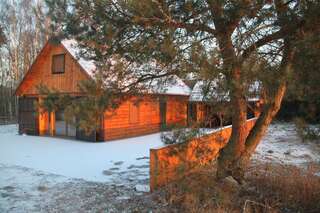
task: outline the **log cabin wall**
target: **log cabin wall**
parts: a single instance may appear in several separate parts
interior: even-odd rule
[[[159,106],[159,102],[157,98],[153,96],[147,96],[138,98],[134,97],[122,103],[116,110],[112,111],[106,111],[104,115],[103,130],[104,136],[104,140],[111,140],[115,139],[131,137],[136,136],[158,132],[160,129],[160,121]]]
[[[205,122],[205,104],[203,103],[197,103],[197,122],[201,123]]]
[[[174,125],[183,125],[183,126],[187,125],[187,113],[188,97],[180,96],[167,96],[167,103],[166,122],[167,126]]]
[[[20,86],[17,90],[16,94],[19,96],[26,95],[39,95],[37,88],[41,83],[51,89],[55,89],[63,93],[79,93],[78,83],[83,80],[88,79],[88,77],[77,62],[67,51],[62,45],[53,45],[48,43],[41,52],[34,63]],[[52,74],[52,55],[65,54],[65,69],[64,73]]]
[[[154,133],[159,132],[161,127],[160,106],[160,96],[154,96],[146,95],[139,98],[134,97],[126,101],[120,105],[117,109],[112,112],[107,110],[104,115],[103,130],[104,140],[111,140],[131,137]],[[166,121],[167,125],[179,123],[186,126],[187,116],[187,107],[188,97],[180,96],[174,96],[166,95],[165,99],[167,106],[166,117]]]
[[[81,67],[78,63],[68,52],[62,45],[55,45],[47,43],[40,53],[23,80],[21,84],[16,91],[16,95],[23,97],[32,97],[38,101],[42,101],[37,87],[42,84],[46,86],[50,89],[55,89],[62,93],[66,93],[78,95],[80,91],[78,87],[79,82],[88,79],[88,75],[83,71]],[[49,114],[40,108],[38,112],[37,123],[38,128],[37,132],[41,135],[49,134],[54,136],[54,113]],[[52,59],[54,55],[60,55],[64,54],[65,58],[64,63],[64,72],[55,74],[52,73]],[[32,122],[26,120],[29,119],[25,116],[19,120],[19,125],[24,129],[24,123]],[[49,127],[49,119],[52,121]],[[20,108],[24,108],[24,105],[21,105]]]
[[[169,125],[181,124],[186,126],[187,116],[187,108],[188,96],[170,95],[143,95],[137,103],[137,98],[133,98],[121,104],[113,113],[107,112],[104,115],[101,133],[98,134],[98,140],[109,140],[130,137],[159,132],[162,123]],[[88,76],[78,63],[68,52],[62,45],[55,45],[47,43],[26,75],[23,81],[16,91],[16,95],[26,97],[34,97],[41,101],[41,98],[37,86],[42,84],[51,89],[54,89],[62,93],[66,93],[75,95],[81,95],[78,86],[79,82],[88,79]],[[55,113],[48,114],[39,108],[38,125],[38,130],[41,135],[48,134],[55,135]],[[65,58],[64,73],[52,74],[52,59],[54,55],[60,55],[65,53]],[[160,111],[160,97],[165,100],[166,112],[163,120],[161,120]]]

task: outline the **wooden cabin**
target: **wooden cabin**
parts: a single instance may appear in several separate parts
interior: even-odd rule
[[[190,89],[178,76],[175,85],[167,85],[165,92],[155,92],[147,94],[141,94],[137,103],[137,97],[133,97],[121,103],[111,116],[107,108],[102,118],[100,131],[94,132],[90,135],[86,135],[83,131],[65,121],[63,110],[49,113],[41,109],[35,107],[35,103],[43,100],[38,91],[37,86],[42,84],[47,86],[48,88],[55,89],[62,93],[71,95],[75,97],[86,95],[80,92],[78,85],[80,81],[92,78],[92,71],[95,67],[94,63],[86,60],[77,56],[77,48],[74,47],[76,41],[70,40],[65,40],[58,44],[54,44],[47,42],[17,88],[15,93],[19,98],[19,133],[23,133],[35,135],[44,135],[70,137],[82,140],[95,141],[104,141],[143,135],[158,132],[165,126],[176,124],[186,125],[187,121],[187,109],[190,92]]]
[[[219,83],[223,77],[219,76],[222,78],[209,81],[201,80],[195,83],[189,97],[188,117],[188,121],[189,125],[196,125],[202,127],[208,128],[212,128],[223,125],[231,125],[231,116],[227,117],[223,112],[223,108],[227,109],[230,102],[229,92],[219,88]],[[256,81],[249,85],[247,97],[247,115],[248,119],[259,116],[261,111],[262,101],[259,94],[261,89],[260,83]]]

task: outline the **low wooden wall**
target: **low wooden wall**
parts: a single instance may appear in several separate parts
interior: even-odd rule
[[[156,149],[150,149],[150,187],[151,191],[170,182],[177,180],[181,178],[190,173],[201,166],[207,164],[216,158],[220,149],[225,146],[231,134],[231,126],[227,126],[223,128],[212,133],[199,138],[193,139],[186,143],[176,144],[170,145]],[[247,132],[249,132],[253,126],[257,118],[254,118],[247,121]]]

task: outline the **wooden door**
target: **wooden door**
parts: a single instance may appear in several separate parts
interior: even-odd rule
[[[19,131],[20,134],[24,133],[34,135],[39,135],[39,119],[35,104],[38,100],[37,98],[25,97],[21,97],[20,96],[18,105],[19,105],[18,115]]]

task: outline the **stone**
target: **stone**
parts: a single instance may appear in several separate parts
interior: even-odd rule
[[[149,185],[148,185],[139,184],[135,185],[135,190],[138,192],[149,192],[150,190],[150,189]]]
[[[232,176],[229,176],[227,177],[222,180],[221,179],[221,184],[222,188],[226,191],[233,191],[235,192],[240,190],[241,186]]]

